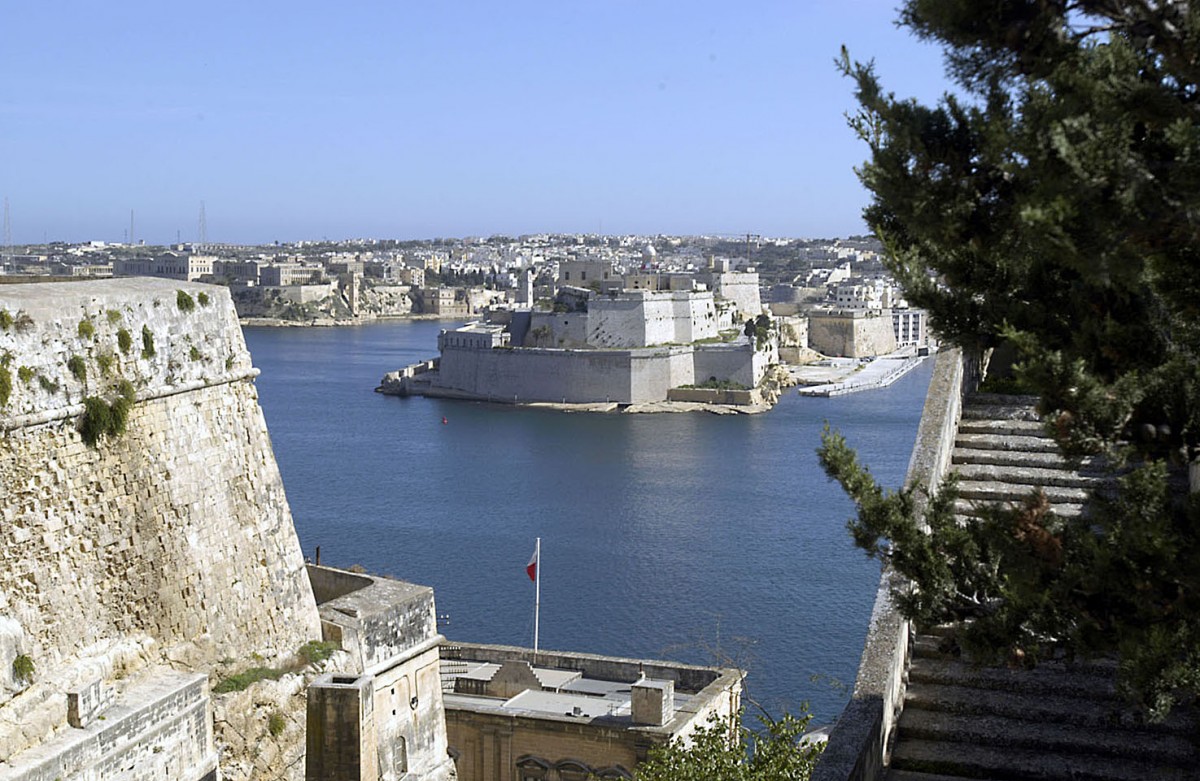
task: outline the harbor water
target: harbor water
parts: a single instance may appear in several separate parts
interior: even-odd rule
[[[534,587],[524,573],[537,537],[542,538],[540,643],[543,648],[702,663],[734,663],[749,671],[747,694],[774,714],[809,704],[817,723],[834,720],[849,697],[877,585],[879,566],[854,547],[845,527],[854,507],[819,468],[815,453],[824,422],[843,432],[883,485],[899,486],[907,466],[933,362],[929,361],[887,388],[832,398],[800,398],[793,390],[769,413],[751,416],[690,413],[648,415],[578,414],[449,400],[387,397],[372,391],[385,372],[434,356],[441,322],[398,321],[343,328],[245,328],[246,340],[260,375],[257,386],[304,553],[311,558],[320,545],[322,564],[365,569],[434,587],[442,632],[451,640],[527,645],[532,644]]]

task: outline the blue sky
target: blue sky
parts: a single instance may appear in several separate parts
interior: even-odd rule
[[[894,0],[731,2],[631,0],[528,2],[204,2],[76,2],[0,0],[4,31],[0,57],[0,196],[9,199],[13,242],[122,240],[134,210],[135,235],[151,244],[196,239],[200,203],[204,201],[209,240],[248,243],[354,237],[420,238],[541,232],[668,233],[755,233],[771,236],[834,236],[862,232],[861,211],[868,199],[851,170],[867,152],[844,124],[853,86],[832,65],[843,43],[858,60],[873,58],[888,90],[932,102],[945,87],[940,51],[894,26]]]

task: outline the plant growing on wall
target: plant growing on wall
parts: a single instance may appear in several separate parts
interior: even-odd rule
[[[25,686],[32,682],[35,670],[32,660],[28,655],[20,654],[14,658],[11,666],[13,679],[20,685]]]
[[[147,325],[143,325],[142,332],[142,348],[141,355],[143,359],[148,359],[152,357],[156,354],[153,334]]]
[[[86,382],[86,374],[87,376],[86,364],[83,358],[78,355],[72,355],[67,362],[67,367],[71,373],[78,381],[82,383]]]
[[[117,437],[124,433],[129,415],[136,400],[136,393],[132,383],[123,379],[117,386],[117,397],[111,402],[99,397],[88,397],[84,399],[85,410],[77,428],[87,445],[95,446],[103,436]]]
[[[181,290],[177,290],[177,306],[180,311],[185,312],[192,312],[195,308],[195,300],[185,291]]]
[[[6,310],[0,310],[0,330],[8,331],[14,323],[14,319],[11,313]]]
[[[124,354],[128,354],[132,346],[132,338],[130,332],[124,328],[120,328],[117,333],[117,340],[120,351]]]
[[[197,301],[201,306],[206,307],[210,304],[210,298],[206,292],[200,291],[197,296]]]
[[[87,339],[93,338],[95,333],[95,328],[90,319],[84,318],[78,323],[77,332],[80,338]]]

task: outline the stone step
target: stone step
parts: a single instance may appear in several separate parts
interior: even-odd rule
[[[1064,470],[1082,474],[1099,476],[1105,473],[1105,461],[1100,457],[1069,458],[1057,452],[1040,451],[996,450],[970,447],[966,448],[956,447],[952,452],[952,464],[986,464],[998,466],[1029,467]]]
[[[1133,758],[1116,760],[1112,757],[1086,754],[1059,754],[1006,746],[1001,747],[978,743],[974,744],[902,739],[895,746],[891,759],[891,768],[976,779],[994,779],[1041,781],[1183,781],[1195,778],[1196,771]]]
[[[960,428],[955,440],[956,448],[1025,452],[1023,453],[1038,452],[1059,453],[1058,444],[1051,438],[1047,436],[1013,435],[982,433],[967,433]]]
[[[1178,707],[1161,723],[1150,723],[1122,701],[1101,702],[1070,695],[1039,694],[1035,697],[1004,690],[987,690],[918,682],[906,690],[904,714],[914,711],[935,711],[956,719],[966,720],[978,716],[988,716],[1046,724],[1068,724],[1090,730],[1117,731],[1146,737],[1184,739],[1195,733],[1197,724],[1195,716]]]
[[[983,667],[957,661],[914,658],[909,671],[910,686],[915,688],[917,684],[926,684],[1041,696],[1058,696],[1116,705],[1121,702],[1112,676],[1097,675],[1085,670],[1072,669],[1061,663],[1045,662],[1032,669],[1011,670],[997,667]]]
[[[1033,491],[1034,485],[989,481],[961,480],[958,485],[959,498],[963,500],[985,502],[1008,502],[1020,505]],[[1083,504],[1088,498],[1088,490],[1079,487],[1045,486],[1041,488],[1052,506],[1063,504]]]
[[[983,418],[1039,421],[1039,417],[1036,410],[1037,397],[1004,396],[985,394],[975,394],[967,398],[963,406],[961,416],[967,419],[985,419]]]
[[[978,419],[964,417],[959,422],[957,430],[959,434],[980,434],[994,436],[1020,436],[1042,438],[1053,441],[1045,431],[1042,423],[1037,421],[997,419],[984,418]]]
[[[1102,480],[1094,474],[1082,474],[1067,469],[1032,466],[1017,466],[971,463],[956,465],[952,468],[963,482],[988,483],[1000,483],[1027,486],[1093,489],[1102,484]]]
[[[1010,747],[1056,754],[1082,754],[1111,757],[1122,760],[1132,758],[1158,765],[1182,766],[1195,756],[1191,740],[1181,736],[1102,728],[1074,724],[1060,720],[1038,721],[994,715],[976,714],[966,717],[958,714],[915,708],[907,703],[898,723],[899,740],[916,739],[930,741]]]
[[[981,517],[982,508],[997,505],[1008,505],[1010,501],[996,501],[990,502],[975,500],[957,499],[954,504],[954,514],[961,521],[967,521],[971,519]],[[1078,517],[1084,513],[1084,507],[1083,503],[1060,502],[1056,503],[1051,502],[1051,511],[1059,517],[1068,518]]]
[[[884,781],[963,781],[963,776],[949,776],[941,774],[926,773],[917,771],[910,771],[895,769],[889,769],[884,777]],[[998,779],[974,779],[971,781],[1001,781]]]
[[[955,447],[952,452],[952,464],[984,464],[1002,466],[1022,467],[1024,466],[1057,469],[1071,469],[1073,464],[1057,452],[1037,451],[1032,452],[1017,450]]]

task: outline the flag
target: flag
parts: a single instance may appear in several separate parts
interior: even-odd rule
[[[537,577],[537,569],[539,565],[539,553],[536,547],[526,567],[527,574],[531,581],[536,581]]]

